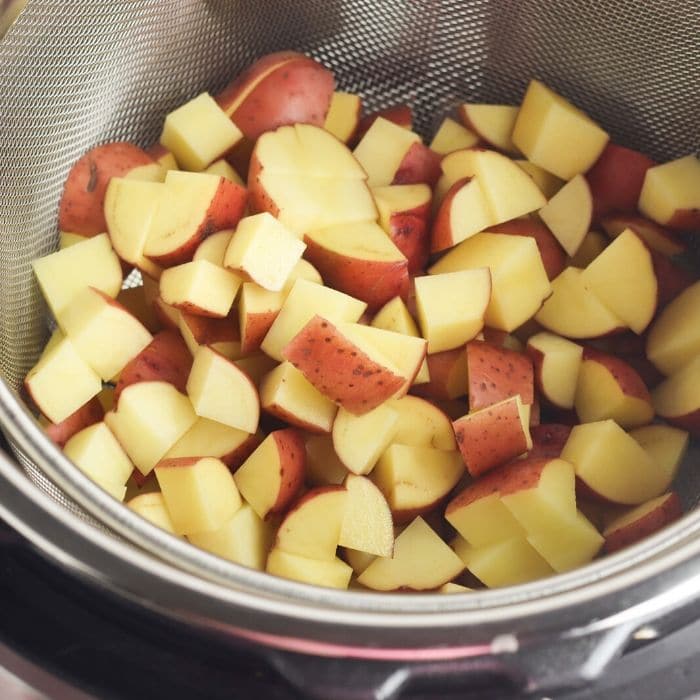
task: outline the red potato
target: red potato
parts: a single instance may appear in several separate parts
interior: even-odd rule
[[[152,302],[154,313],[157,320],[163,329],[179,330],[180,311],[174,307],[164,302],[160,296],[157,296]]]
[[[439,205],[431,230],[431,252],[436,253],[452,247],[464,240],[487,228],[491,222],[491,218],[487,199],[479,180],[473,177],[460,178],[450,186]]]
[[[531,426],[530,432],[533,445],[528,454],[528,459],[533,458],[559,458],[573,426],[553,423],[550,424],[542,424],[535,426]]]
[[[413,121],[412,109],[407,105],[403,104],[399,104],[370,113],[361,118],[356,132],[353,139],[354,144],[358,143],[376,120],[377,118],[381,117],[408,130],[412,129]]]
[[[216,101],[249,140],[255,140],[263,133],[289,124],[304,123],[323,126],[330,106],[335,84],[332,72],[309,57],[293,52],[280,52],[263,57],[247,69],[216,96]]]
[[[178,327],[190,352],[194,354],[199,346],[208,345],[230,359],[238,359],[241,354],[241,340],[236,318],[232,316],[220,319],[200,316],[184,312],[180,312]]]
[[[412,392],[421,396],[437,400],[451,400],[463,396],[467,393],[467,361],[465,347],[460,347],[455,349],[427,355],[426,360],[430,378],[430,382],[413,387]]]
[[[114,392],[114,401],[118,402],[121,392],[129,385],[146,381],[165,381],[171,384],[179,391],[184,393],[188,376],[192,365],[192,356],[181,336],[173,330],[165,330],[156,334],[150,344],[128,363],[122,370]]]
[[[658,296],[657,311],[671,302],[686,289],[694,284],[697,280],[697,275],[686,267],[676,264],[664,255],[655,250],[650,248],[649,251],[655,276],[657,281],[657,292]]]
[[[536,242],[547,276],[551,280],[558,276],[563,270],[566,265],[566,253],[549,229],[536,219],[532,218],[520,218],[489,227],[488,232],[532,237]]]
[[[381,456],[371,474],[371,479],[384,495],[390,508],[395,523],[405,523],[436,509],[464,475],[464,466],[457,451],[446,451],[424,446],[412,446],[392,443]]]
[[[622,505],[638,505],[663,493],[668,486],[668,472],[658,467],[654,459],[631,435],[627,433],[613,420],[609,419],[603,421],[574,425],[560,457],[574,465],[578,482],[577,488],[586,485],[580,493]]]
[[[383,358],[374,358],[347,338],[330,322],[317,315],[287,344],[282,353],[319,391],[352,413],[359,415],[368,412],[396,394],[404,385],[408,378],[397,374]]]
[[[495,346],[518,352],[522,352],[525,348],[522,342],[514,335],[501,330],[492,328],[485,326],[482,331],[483,340]]]
[[[674,229],[687,230],[700,229],[700,159],[692,154],[647,169],[638,203],[639,212],[660,224]]]
[[[523,404],[532,405],[534,398],[534,384],[533,363],[527,355],[493,345],[484,341],[474,340],[466,344],[468,384],[469,410],[474,411],[495,404],[515,395],[519,395]]]
[[[535,383],[540,396],[550,404],[562,409],[571,409],[574,404],[576,388],[583,350],[579,345],[559,336],[545,332],[535,334],[528,339],[526,350],[533,363]]]
[[[264,437],[260,431],[253,434],[248,433],[205,418],[198,418],[194,424],[166,454],[164,458],[194,457],[198,456],[215,457],[221,460],[233,473],[246,460],[262,441]],[[134,476],[139,476],[137,471]]]
[[[234,480],[241,494],[261,518],[267,518],[271,515],[282,512],[297,495],[303,483],[306,453],[303,437],[300,432],[292,428],[271,432],[235,473]]]
[[[324,128],[346,144],[352,141],[359,125],[362,109],[362,99],[357,95],[351,93],[335,91],[333,94],[324,124]]]
[[[677,492],[669,492],[628,511],[610,522],[603,532],[605,539],[604,549],[607,553],[611,553],[633,544],[653,534],[682,516],[682,507]]]
[[[80,158],[72,167],[67,177],[59,206],[58,226],[62,230],[86,236],[92,236],[108,231],[104,213],[104,202],[107,185],[112,177],[127,177],[146,180],[163,180],[164,172],[160,165],[147,153],[133,144],[125,142],[114,142],[93,148]]]
[[[468,471],[474,477],[505,463],[528,451],[532,446],[529,429],[529,415],[518,395],[459,418],[453,424],[456,440]]]
[[[597,220],[610,212],[636,212],[637,204],[647,170],[655,165],[655,162],[640,152],[609,142],[597,160],[586,175],[593,198],[593,219]]]
[[[295,124],[266,133],[258,139],[252,154],[248,177],[250,211],[254,213],[269,212],[291,231],[301,238],[307,232],[339,224],[373,221],[377,219],[377,211],[367,183],[367,174],[345,145],[323,129],[307,124]]]
[[[208,235],[221,230],[235,228],[245,211],[247,200],[246,189],[222,177],[203,173],[190,173],[170,170],[166,177],[164,194],[155,210],[143,251],[146,257],[160,266],[170,267],[191,261],[199,245]]]
[[[415,143],[408,150],[394,176],[392,183],[397,185],[406,184],[417,184],[424,183],[434,188],[441,174],[440,162],[442,158],[422,143]]]
[[[241,341],[241,353],[248,353],[258,349],[262,341],[277,317],[284,301],[284,294],[280,292],[271,292],[251,283],[244,283],[238,304],[239,322]]]
[[[431,213],[432,192],[426,184],[416,185],[394,185],[374,188],[372,192],[379,214],[379,224],[395,245],[407,257],[409,274],[416,274],[423,270],[429,258],[429,229],[428,225]]]
[[[479,547],[503,541],[512,537],[523,537],[525,533],[524,529],[500,500],[500,489],[514,468],[511,464],[506,467],[488,472],[470,483],[455,496],[448,504],[445,511],[445,518],[472,547]]]
[[[104,416],[104,410],[98,397],[94,397],[62,421],[58,423],[51,423],[41,417],[40,421],[45,432],[48,436],[58,447],[62,448],[71,437],[85,428],[101,421]]]
[[[700,355],[696,355],[689,363],[677,370],[653,390],[652,395],[654,407],[659,416],[666,419],[669,423],[688,431],[695,436],[700,436]]]
[[[166,170],[174,169],[178,169],[178,165],[172,152],[159,143],[157,142],[145,150],[146,153],[157,162]]]
[[[408,294],[409,280],[407,259],[378,225],[372,222],[361,224],[348,224],[309,232],[303,237],[306,244],[305,258],[317,268],[327,285],[367,303],[369,311],[375,311],[397,295],[406,300]]]
[[[618,357],[587,347],[583,352],[583,360],[579,369],[574,406],[581,422],[588,423],[611,418],[624,428],[632,428],[647,424],[653,419],[654,411],[648,389],[639,375],[628,363]]]
[[[277,532],[275,547],[289,553],[321,561],[334,560],[338,545],[346,508],[347,491],[341,486],[327,486],[312,489],[299,498],[291,507],[282,521]]]
[[[650,248],[666,256],[681,255],[687,251],[687,244],[675,233],[666,229],[658,224],[639,215],[619,213],[603,217],[600,222],[604,230],[611,238],[615,238],[628,228],[632,229]]]

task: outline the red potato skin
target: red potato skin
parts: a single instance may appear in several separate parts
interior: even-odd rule
[[[523,489],[531,488],[537,484],[544,468],[549,462],[550,458],[532,458],[528,458],[511,462],[480,477],[475,481],[467,486],[451,500],[446,509],[445,516],[495,493],[505,494]]]
[[[558,276],[566,266],[566,253],[554,236],[544,224],[534,218],[523,218],[505,222],[489,228],[489,232],[511,235],[525,236],[533,238],[537,245],[547,276],[551,280]]]
[[[191,261],[198,247],[205,238],[218,231],[235,228],[245,212],[248,201],[247,189],[221,177],[218,187],[208,207],[203,219],[194,227],[188,239],[182,244],[162,254],[147,256],[153,262],[163,267],[171,267]]]
[[[259,432],[250,435],[246,440],[233,450],[219,457],[233,474],[237,470],[262,442],[263,438],[262,434]]]
[[[408,260],[385,261],[357,258],[330,250],[317,243],[313,238],[306,235],[303,239],[307,246],[304,256],[319,272],[327,285],[367,303],[370,312],[378,309],[396,296],[407,299],[409,286]]]
[[[271,71],[292,60],[304,58],[304,55],[293,51],[281,51],[268,54],[260,58],[249,66],[229,82],[225,88],[219,93],[214,98],[221,108],[230,116],[243,98]]]
[[[254,147],[256,142],[243,136],[223,157],[234,169],[241,177],[243,181],[247,181],[247,176]]]
[[[529,424],[530,428],[532,428],[540,425],[541,421],[541,409],[539,400],[535,397],[532,404],[530,406],[530,417]]]
[[[178,330],[177,320],[170,313],[168,309],[169,306],[159,297],[153,300],[153,307],[156,318],[164,329]]]
[[[685,268],[673,263],[669,258],[655,250],[649,248],[652,261],[653,269],[657,279],[658,296],[657,309],[657,313],[683,291],[697,281],[697,276]]]
[[[450,494],[448,493],[436,500],[427,504],[408,509],[391,509],[392,519],[395,525],[400,525],[412,522],[415,518],[420,516],[425,518],[427,514],[442,510],[442,509]]]
[[[428,222],[430,217],[431,205],[430,199],[424,204],[407,211],[397,212],[391,215],[389,225],[389,236],[392,241],[408,260],[408,271],[410,275],[415,275],[423,271],[428,262],[430,241]]]
[[[155,143],[147,149],[145,151],[149,156],[162,165],[162,159],[173,154],[167,149],[159,143]]]
[[[254,149],[251,156],[248,174],[248,202],[251,213],[257,213],[268,212],[275,217],[279,216],[280,211],[278,206],[266,191],[261,182],[261,178],[264,168],[258,157],[256,148]]]
[[[235,342],[240,341],[240,334],[237,325],[237,320],[234,316],[230,316],[223,318],[210,318],[187,313],[183,313],[182,318],[187,325],[195,340],[200,345],[209,345],[221,342]]]
[[[298,123],[305,123],[323,127],[335,86],[335,80],[332,72],[312,59],[305,56],[299,56],[287,61],[282,61],[278,67],[263,77],[243,98],[236,107],[225,110],[247,139],[256,140],[262,133],[287,125]],[[224,92],[216,99],[222,107],[226,96]]]
[[[292,428],[286,428],[272,433],[277,449],[280,472],[280,485],[276,501],[266,516],[283,512],[297,495],[304,482],[306,455],[304,440],[300,432]]]
[[[129,385],[146,381],[164,381],[171,384],[182,393],[186,393],[186,385],[192,364],[192,357],[184,341],[175,330],[165,330],[156,334],[150,344],[131,360],[122,370],[114,392],[114,400],[116,406],[123,390]]]
[[[63,448],[71,437],[82,430],[101,421],[104,416],[104,410],[97,396],[93,398],[59,423],[49,423],[44,427],[44,431],[48,436],[58,447]]]
[[[645,336],[638,336],[630,331],[622,334],[585,342],[587,346],[618,357],[623,360],[634,369],[648,388],[655,386],[663,380],[664,376],[647,358],[645,354],[646,340]]]
[[[532,404],[534,400],[534,373],[532,360],[526,355],[515,351],[493,345],[484,341],[475,340],[467,343],[466,348],[468,380],[468,393],[470,410],[475,411],[519,394],[524,404]]]
[[[241,347],[242,353],[247,354],[260,348],[262,341],[279,314],[279,310],[274,310],[256,313],[248,313],[241,321],[240,325]]]
[[[647,170],[657,164],[640,152],[609,142],[596,162],[586,174],[593,199],[593,220],[597,221],[602,216],[612,212],[636,212],[637,204]]]
[[[609,554],[631,545],[653,534],[682,516],[682,507],[677,492],[670,492],[665,500],[654,509],[636,520],[616,530],[604,532],[604,550]]]
[[[413,117],[412,110],[407,104],[399,104],[367,114],[360,121],[356,133],[352,142],[355,145],[360,142],[363,137],[377,118],[381,117],[404,128],[408,129],[412,129]]]
[[[426,183],[433,189],[442,173],[440,165],[441,157],[425,145],[419,142],[413,144],[405,154],[393,179],[392,184],[411,184]]]
[[[406,378],[394,374],[389,370],[376,362],[341,334],[333,324],[317,315],[289,342],[282,352],[284,358],[289,361],[321,392],[353,414],[361,415],[375,408],[398,392],[405,384]]]
[[[434,400],[451,400],[466,395],[467,391],[466,382],[460,382],[456,381],[463,373],[466,377],[466,358],[464,346],[455,349],[429,355],[426,357],[430,378],[430,382],[413,387],[411,393]],[[454,385],[459,385],[459,389],[455,389]]]
[[[694,437],[700,437],[700,406],[694,410],[686,414],[673,417],[664,416],[665,421],[672,425],[687,431]]]
[[[533,446],[528,455],[528,459],[555,458],[559,458],[571,432],[573,426],[560,424],[541,424],[536,426],[531,426],[531,435]]]
[[[104,214],[104,202],[107,185],[112,177],[123,177],[136,168],[157,163],[154,159],[139,147],[127,142],[114,142],[92,148],[73,165],[66,180],[59,206],[58,225],[60,230],[76,233],[88,237],[94,236],[107,231],[107,226]]]
[[[287,424],[313,434],[328,434],[328,431],[322,430],[316,425],[311,424],[304,421],[281,405],[276,403],[264,404],[261,403],[261,408],[265,413],[282,422],[281,424]],[[273,425],[277,425],[276,421]]]
[[[687,245],[677,234],[664,228],[658,224],[639,215],[619,213],[603,217],[600,222],[603,228],[611,237],[622,232],[627,228],[631,228],[650,248],[667,256],[681,255],[687,251]]]
[[[468,185],[472,178],[463,178],[456,181],[448,190],[440,204],[433,222],[430,234],[430,248],[432,253],[436,253],[452,247],[456,244],[452,232],[451,217],[453,202],[457,195],[464,186]]]
[[[618,385],[620,390],[624,395],[636,398],[651,404],[651,397],[647,388],[639,374],[626,362],[618,357],[604,353],[589,347],[584,347],[582,359],[584,362],[589,361],[596,362],[605,368],[612,376]]]
[[[700,209],[686,209],[682,210],[677,210],[671,218],[665,225],[670,228],[683,231],[687,230],[691,231],[700,230]]]
[[[460,453],[471,476],[476,477],[496,467],[506,463],[526,452],[528,448],[527,439],[522,427],[517,406],[514,400],[497,406],[491,406],[475,413],[470,413],[452,423]]]

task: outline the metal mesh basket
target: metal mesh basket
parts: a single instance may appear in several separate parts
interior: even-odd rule
[[[29,263],[57,246],[56,212],[62,184],[73,161],[94,144],[123,138],[146,146],[157,138],[165,113],[203,90],[218,91],[234,75],[263,53],[288,48],[307,52],[333,69],[341,88],[361,94],[370,110],[403,101],[413,106],[418,130],[428,138],[441,115],[460,101],[518,102],[530,77],[540,78],[590,113],[623,145],[639,148],[661,161],[696,151],[700,144],[700,4],[688,2],[639,3],[628,0],[573,3],[563,0],[263,0],[257,3],[223,0],[32,0],[0,44],[0,148],[2,153],[0,225],[0,374],[15,391],[36,359],[48,333],[48,316]],[[22,464],[39,486],[75,512],[97,512],[90,500],[96,493],[77,472],[72,477],[57,453],[42,451],[41,467],[22,455]],[[694,504],[700,489],[691,476],[682,487],[687,504]],[[121,522],[107,499],[98,499],[108,523]],[[70,487],[71,500],[47,478],[47,473]],[[8,398],[2,412],[6,425],[17,406]]]

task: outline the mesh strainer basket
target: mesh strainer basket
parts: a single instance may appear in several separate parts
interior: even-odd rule
[[[157,138],[165,113],[202,91],[217,92],[236,73],[264,53],[289,48],[305,52],[332,68],[342,89],[360,93],[370,110],[405,101],[413,107],[418,131],[429,137],[437,119],[459,101],[518,103],[530,78],[539,78],[589,112],[620,142],[662,161],[699,150],[700,137],[700,4],[691,2],[638,3],[627,0],[574,3],[563,0],[263,0],[257,3],[229,0],[32,0],[0,44],[0,196],[0,420],[23,470],[1,459],[0,513],[53,556],[165,612],[279,648],[329,656],[381,659],[381,669],[347,681],[332,697],[356,697],[393,677],[395,691],[411,676],[441,672],[457,676],[485,668],[503,672],[534,689],[593,677],[623,648],[636,627],[682,606],[688,616],[697,587],[700,516],[696,513],[640,545],[571,574],[515,588],[463,596],[378,595],[317,589],[259,574],[215,558],[161,532],[116,503],[79,473],[45,438],[17,397],[22,378],[36,360],[48,332],[48,317],[30,268],[30,261],[57,248],[56,211],[61,187],[71,163],[94,143],[124,139],[146,146]],[[688,506],[700,496],[700,483],[688,469],[680,489]],[[309,676],[304,668],[276,659],[290,677]],[[321,690],[329,667],[324,665],[312,674]],[[393,672],[407,659],[412,665],[400,680]]]

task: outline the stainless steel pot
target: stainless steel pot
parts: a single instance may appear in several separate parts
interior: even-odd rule
[[[650,639],[696,616],[700,587],[700,515],[697,511],[645,542],[572,573],[528,585],[464,595],[388,595],[320,589],[267,576],[218,559],[158,530],[110,498],[70,464],[44,435],[15,393],[47,335],[46,312],[31,274],[30,261],[56,247],[56,203],[66,171],[77,156],[96,142],[123,138],[146,144],[155,139],[165,112],[205,88],[214,91],[259,54],[287,47],[306,51],[334,68],[341,87],[362,93],[371,108],[403,100],[413,103],[419,129],[427,135],[436,117],[460,100],[517,101],[529,77],[540,77],[596,116],[620,143],[641,148],[660,160],[699,149],[698,4],[665,2],[646,7],[627,0],[581,4],[555,0],[421,0],[262,2],[187,0],[33,0],[0,44],[0,146],[4,165],[0,179],[0,373],[0,421],[21,467],[0,455],[0,515],[48,555],[101,585],[168,615],[269,650],[280,670],[321,697],[391,697],[417,676],[464,681],[486,674],[535,692],[596,678],[632,640]],[[688,469],[679,487],[688,505],[694,505],[700,490],[697,474]]]

